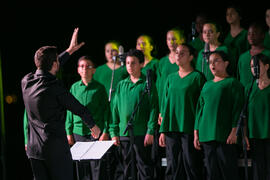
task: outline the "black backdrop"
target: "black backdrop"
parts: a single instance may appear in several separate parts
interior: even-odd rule
[[[20,80],[27,73],[35,70],[33,59],[33,55],[38,48],[44,45],[56,45],[60,52],[67,48],[74,28],[79,26],[79,41],[85,41],[85,46],[73,55],[70,60],[63,68],[64,74],[64,82],[68,88],[78,77],[76,74],[76,61],[82,55],[89,55],[97,65],[105,63],[104,52],[104,46],[107,41],[112,40],[120,40],[126,51],[130,48],[135,47],[136,39],[142,33],[152,36],[158,48],[157,58],[163,57],[167,52],[166,41],[166,32],[171,28],[178,26],[184,29],[186,33],[190,33],[191,23],[199,11],[206,11],[213,18],[221,24],[225,33],[228,28],[225,19],[225,13],[228,2],[224,0],[220,1],[203,2],[187,1],[146,1],[116,1],[109,1],[83,2],[77,1],[73,4],[69,2],[35,1],[36,4],[11,2],[0,6],[0,49],[2,61],[4,96],[11,95],[17,95],[17,102],[10,104],[4,103],[5,111],[6,144],[5,147],[6,151],[5,155],[6,159],[7,175],[8,179],[31,179],[31,169],[24,151],[23,130],[22,126],[23,122],[23,112],[24,108],[21,95],[20,86]],[[264,22],[265,4],[248,4],[242,0],[241,5],[244,12],[243,23],[246,28],[248,23],[255,20]]]

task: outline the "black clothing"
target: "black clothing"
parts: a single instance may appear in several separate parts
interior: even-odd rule
[[[89,110],[80,104],[62,84],[55,76],[46,71],[37,69],[35,73],[29,73],[22,79],[21,83],[23,98],[28,117],[28,136],[27,151],[26,151],[28,158],[40,160],[44,160],[44,164],[48,166],[48,160],[50,167],[52,163],[59,164],[64,164],[65,167],[58,167],[63,169],[72,167],[72,162],[69,144],[68,143],[65,128],[65,123],[66,109],[81,117],[88,127],[91,128],[95,125]],[[61,66],[69,58],[69,54],[65,52],[58,56]],[[58,162],[62,160],[54,157],[62,157],[66,161]],[[38,173],[37,171],[34,175]]]

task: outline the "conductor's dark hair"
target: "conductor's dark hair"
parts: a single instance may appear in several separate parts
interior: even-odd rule
[[[126,57],[128,56],[135,57],[137,57],[139,60],[140,65],[142,63],[144,63],[144,55],[142,51],[140,50],[135,49],[131,49],[127,52]]]
[[[251,57],[253,58],[251,59],[256,58],[260,61],[265,65],[268,64],[269,65],[269,69],[267,71],[267,75],[269,79],[270,77],[270,57],[267,56],[261,53],[258,54]]]
[[[54,46],[44,46],[40,48],[36,51],[36,52],[34,56],[34,61],[37,68],[46,71],[50,71],[52,67],[53,63],[53,62],[57,61],[58,57],[57,48]]]

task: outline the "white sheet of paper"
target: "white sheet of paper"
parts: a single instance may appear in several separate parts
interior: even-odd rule
[[[96,141],[94,142],[76,142],[71,148],[72,159],[75,160],[91,160],[101,159],[102,157],[112,145],[113,145],[114,141]]]

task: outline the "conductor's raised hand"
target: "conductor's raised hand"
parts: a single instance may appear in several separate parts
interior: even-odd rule
[[[73,33],[71,41],[69,47],[66,51],[71,55],[72,54],[79,49],[86,43],[82,42],[78,44],[78,34],[79,28],[75,28]]]
[[[94,126],[90,129],[91,131],[92,138],[93,136],[95,139],[99,138],[100,132],[101,134],[100,128],[96,125]]]

